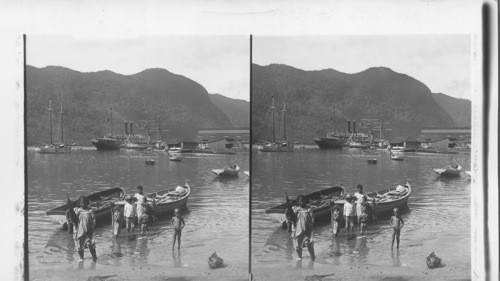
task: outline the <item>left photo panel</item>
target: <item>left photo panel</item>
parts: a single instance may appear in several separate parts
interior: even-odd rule
[[[28,35],[24,39],[26,58],[25,62],[26,202],[27,236],[26,263],[29,279],[84,280],[191,280],[195,278],[219,280],[246,280],[249,272],[250,58],[250,38],[246,36],[163,36],[109,39],[80,36]]]

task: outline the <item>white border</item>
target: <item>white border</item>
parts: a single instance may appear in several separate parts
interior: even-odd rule
[[[236,35],[368,34],[471,34],[480,40],[481,22],[481,2],[472,0],[442,1],[379,0],[375,1],[330,1],[322,0],[313,2],[301,1],[243,1],[233,2],[220,0],[212,1],[151,1],[147,2],[117,1],[29,1],[4,1],[0,10],[0,89],[2,100],[0,114],[0,124],[3,143],[1,167],[4,172],[0,180],[4,202],[0,213],[4,216],[6,239],[0,243],[0,263],[4,269],[2,279],[11,280],[20,278],[23,235],[21,210],[24,190],[23,127],[23,79],[22,34],[71,34],[83,37],[102,38],[130,38],[138,35],[173,34]],[[472,213],[473,217],[472,270],[478,273],[478,280],[482,280],[483,274],[481,255],[483,248],[481,242],[482,229],[480,195],[482,179],[478,178],[474,181],[472,200],[477,203]],[[473,47],[473,65],[472,90],[474,94],[473,107],[473,126],[474,141],[480,141],[481,107],[481,73],[478,67],[481,57],[480,41],[476,41]],[[497,197],[491,197],[491,212],[497,216],[490,222],[493,230],[490,245],[496,254],[492,259],[492,276],[498,276],[498,206]],[[490,141],[490,156],[488,164],[490,172],[498,171],[497,150],[492,150],[499,142],[493,137]],[[497,132],[498,107],[491,107],[490,131],[494,136]],[[482,147],[475,147],[473,157],[474,171],[481,171]],[[498,188],[497,176],[492,173],[489,179],[493,189]],[[497,9],[496,3],[491,1],[492,8]],[[498,83],[493,90],[498,94]],[[497,97],[490,100],[498,102]]]

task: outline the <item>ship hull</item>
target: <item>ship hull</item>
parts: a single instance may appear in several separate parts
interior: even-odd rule
[[[314,139],[315,143],[319,146],[320,149],[342,149],[344,144],[345,143],[341,140],[337,138],[321,137],[323,138],[316,138]]]
[[[118,140],[113,139],[109,139],[99,138],[100,139],[96,139],[92,140],[92,144],[97,148],[97,150],[105,151],[114,150],[120,150],[120,149],[122,142]]]

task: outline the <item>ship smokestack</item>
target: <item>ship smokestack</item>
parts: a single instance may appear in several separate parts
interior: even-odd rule
[[[124,122],[125,128],[125,135],[128,135],[128,122],[126,121]]]
[[[351,121],[349,120],[347,121],[348,125],[348,134],[352,133],[351,132]]]
[[[356,126],[356,121],[353,121],[353,133],[356,134],[356,127],[355,124]]]
[[[133,130],[133,122],[130,122],[130,134],[133,135],[134,135]]]

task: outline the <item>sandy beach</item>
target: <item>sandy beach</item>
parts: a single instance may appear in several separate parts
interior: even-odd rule
[[[35,281],[48,280],[87,280],[91,281],[96,280],[116,281],[121,280],[177,280],[181,281],[200,280],[248,280],[247,268],[240,268],[229,266],[213,270],[209,268],[207,263],[206,268],[193,268],[188,266],[184,266],[180,268],[172,268],[165,266],[139,266],[129,267],[124,266],[120,267],[101,264],[87,261],[70,266],[51,267],[49,270],[40,270],[30,271],[30,275],[29,280]]]
[[[409,267],[403,266],[399,267],[366,265],[358,266],[352,266],[324,264],[317,262],[311,262],[308,258],[303,260],[301,265],[293,267],[291,265],[289,270],[268,268],[252,270],[253,280],[257,281],[264,280],[303,280],[307,281],[352,280],[387,280],[394,281],[399,280],[403,281],[420,280],[471,280],[471,274],[469,270],[464,268],[449,266],[433,269],[428,269],[423,259],[421,267]]]

